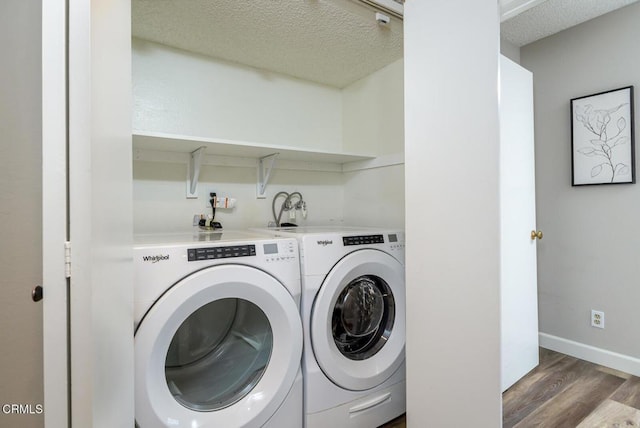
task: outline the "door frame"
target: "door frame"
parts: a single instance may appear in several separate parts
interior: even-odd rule
[[[45,426],[69,427],[69,416],[68,317],[68,283],[65,273],[65,243],[68,239],[67,206],[67,59],[67,3],[63,1],[42,1],[42,212],[42,257],[44,297],[43,302],[43,345]]]
[[[132,425],[134,420],[133,393],[132,159],[131,142],[131,5],[129,0],[53,0],[42,3],[43,240],[43,321],[45,425],[54,427],[91,426],[95,428]]]
[[[132,159],[131,0],[68,0],[68,48],[68,161],[69,235],[70,247],[69,326],[71,392],[70,421],[72,426],[100,428],[132,426],[134,421],[133,324],[133,242]]]

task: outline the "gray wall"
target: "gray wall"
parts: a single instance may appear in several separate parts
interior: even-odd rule
[[[520,52],[520,47],[517,46],[511,43],[504,38],[501,37],[500,42],[500,48],[501,54],[505,56],[515,62],[519,64],[521,55]]]
[[[640,88],[640,52],[637,45],[640,40],[640,2],[524,47],[521,51],[521,64],[534,73],[537,206],[538,227],[546,234],[538,247],[539,315],[541,332],[633,357],[640,357],[640,320],[639,313],[640,291],[640,184],[571,187],[570,99],[633,84],[637,92]],[[605,330],[599,330],[590,326],[590,309],[605,311]],[[634,119],[638,125],[638,108]]]
[[[34,405],[43,404],[42,356],[42,303],[32,303],[30,296],[31,288],[42,281],[41,248],[41,29],[40,23],[41,2],[36,0],[9,0],[1,2],[0,11],[0,89],[0,244],[0,348],[1,383],[0,388],[0,427],[43,427],[43,415],[6,414],[3,408],[6,404]]]

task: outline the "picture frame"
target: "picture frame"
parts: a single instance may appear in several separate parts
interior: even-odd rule
[[[616,89],[571,99],[570,105],[571,113],[572,178],[572,186],[577,186],[603,184],[628,184],[635,183],[635,147],[633,85]]]

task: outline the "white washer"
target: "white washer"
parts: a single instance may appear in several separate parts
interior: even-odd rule
[[[136,423],[140,428],[177,427],[231,427],[301,428],[302,424],[302,379],[300,367],[303,343],[303,332],[299,313],[300,279],[297,240],[281,239],[253,233],[225,232],[193,235],[138,236],[134,247],[135,269],[135,402]]]
[[[348,427],[376,427],[404,413],[406,406],[405,375],[405,306],[404,232],[395,230],[337,227],[261,228],[272,236],[297,237],[300,247],[302,283],[302,318],[304,329],[303,373],[305,388],[305,424],[307,428]]]

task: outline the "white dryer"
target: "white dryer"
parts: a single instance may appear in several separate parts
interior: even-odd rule
[[[307,428],[349,427],[376,427],[404,413],[406,406],[405,374],[405,299],[404,232],[395,230],[323,227],[261,229],[273,236],[296,237],[300,245],[302,284],[302,318],[305,336],[304,340],[303,371],[305,390],[305,424]]]
[[[191,235],[138,236],[134,247],[135,267],[135,423],[142,428],[175,427],[233,427],[301,428],[302,424],[302,379],[300,367],[303,343],[303,332],[299,313],[300,287],[298,248],[296,239],[280,239],[252,233],[226,232]]]

